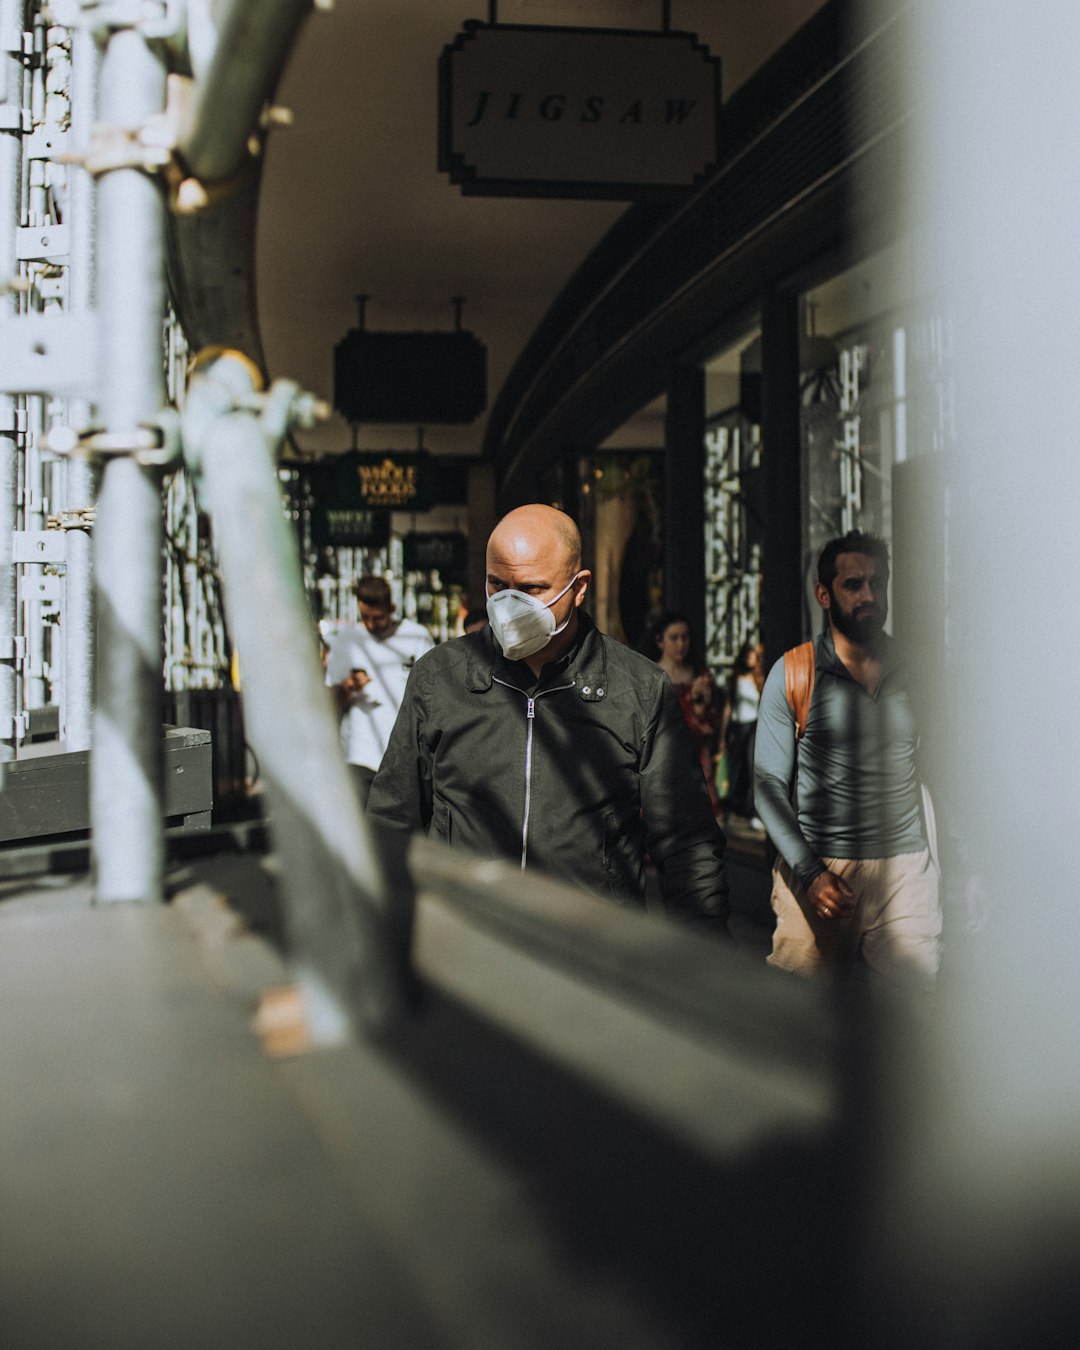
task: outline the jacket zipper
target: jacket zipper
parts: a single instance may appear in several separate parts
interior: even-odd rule
[[[527,731],[525,769],[525,796],[522,829],[521,869],[525,869],[527,863],[529,826],[531,807],[531,783],[533,732],[535,717],[535,704],[539,698],[552,693],[574,688],[574,682],[540,691],[534,696],[529,696],[515,686],[493,676],[493,682],[520,693],[526,700]]]
[[[525,771],[525,800],[523,817],[521,867],[524,871],[526,866],[528,833],[531,804],[532,745],[535,716],[535,698],[530,696],[527,699],[526,715],[527,719],[527,733]]]

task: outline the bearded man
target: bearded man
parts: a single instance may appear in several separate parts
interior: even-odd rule
[[[665,907],[671,913],[717,935],[727,935],[728,893],[723,861],[725,840],[715,821],[701,769],[674,688],[657,664],[599,632],[582,607],[592,574],[582,566],[580,533],[570,516],[537,503],[513,510],[498,523],[487,544],[487,625],[426,653],[415,666],[369,801],[368,818],[396,856],[412,831],[420,830],[480,857],[496,857],[561,878],[618,904],[644,906],[646,853],[660,874]]]
[[[938,972],[942,922],[938,868],[930,850],[916,761],[917,727],[902,661],[885,631],[889,561],[885,542],[871,535],[855,531],[827,543],[819,558],[815,597],[829,619],[827,628],[813,645],[812,688],[807,706],[797,710],[790,664],[777,660],[761,694],[755,756],[755,803],[778,854],[773,873],[772,904],[776,920],[770,964],[802,975],[841,970],[859,962],[892,982],[928,981]]]

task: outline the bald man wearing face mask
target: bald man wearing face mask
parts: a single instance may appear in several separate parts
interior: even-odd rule
[[[498,523],[486,547],[488,625],[428,652],[415,666],[367,807],[370,821],[402,847],[416,829],[480,857],[502,858],[565,880],[619,904],[644,906],[646,853],[660,874],[667,912],[718,935],[727,936],[728,898],[723,859],[725,840],[715,821],[704,780],[672,684],[658,665],[599,632],[582,607],[592,574],[582,566],[580,534],[570,517],[548,506],[530,505],[511,512]]]

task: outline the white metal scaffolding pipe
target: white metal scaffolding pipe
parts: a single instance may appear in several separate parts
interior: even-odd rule
[[[306,1001],[309,1029],[317,1041],[338,1040],[350,1023],[358,1029],[382,1030],[402,1012],[409,923],[408,895],[390,894],[340,748],[338,717],[322,678],[313,620],[304,592],[297,540],[283,510],[275,463],[286,420],[235,408],[253,395],[258,375],[248,359],[229,354],[194,376],[183,411],[184,453],[194,471],[201,505],[211,519],[230,635],[238,653],[246,735],[259,762],[276,856],[280,859],[290,951]],[[296,387],[278,383],[268,396],[267,409],[286,415]]]
[[[93,548],[89,531],[72,529],[66,534],[64,599],[62,613],[63,677],[61,704],[61,738],[68,751],[90,749],[92,725],[94,648],[93,599]],[[88,313],[94,303],[95,185],[89,174],[73,172],[70,188],[71,243],[69,301],[72,314]],[[71,137],[76,154],[86,149],[94,119],[99,61],[98,47],[88,32],[76,29],[72,35]],[[72,457],[65,466],[64,505],[69,512],[93,507],[96,499],[96,472],[89,461]],[[70,413],[75,424],[83,421],[85,409],[73,403]]]
[[[95,528],[95,593],[97,624],[97,669],[91,774],[91,807],[97,900],[105,902],[161,899],[163,856],[161,805],[161,565],[162,535],[159,474],[127,456],[108,462],[103,474]],[[121,168],[103,174],[98,187],[99,409],[105,432],[117,437],[134,436],[140,425],[159,417],[164,401],[162,334],[164,306],[164,199],[160,183],[138,168]],[[164,107],[166,73],[162,59],[152,51],[138,31],[128,29],[110,34],[101,63],[99,117],[105,127],[137,128]]]
[[[89,531],[72,529],[66,532],[64,599],[61,619],[63,651],[63,678],[60,735],[66,751],[90,749],[93,711],[93,665],[95,649],[93,615],[93,544]],[[95,476],[91,465],[84,460],[72,458],[67,462],[65,476],[65,501],[67,511],[94,505]]]
[[[16,570],[13,560],[13,538],[17,524],[17,484],[16,401],[10,394],[0,394],[0,763],[16,758],[17,672],[17,607]],[[14,278],[18,270],[16,234],[20,222],[21,142],[21,60],[18,52],[0,49],[0,282]],[[22,6],[18,0],[0,0],[0,39],[22,37]],[[15,292],[0,293],[0,315],[7,317],[16,314]]]

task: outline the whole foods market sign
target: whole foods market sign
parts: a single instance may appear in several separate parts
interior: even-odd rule
[[[364,453],[352,451],[328,459],[310,473],[312,497],[324,507],[353,512],[400,510],[427,511],[432,505],[433,474],[430,455],[423,451]]]
[[[467,194],[632,199],[673,195],[689,190],[715,167],[719,154],[720,62],[690,33],[483,24],[470,20],[441,58],[439,166]]]

